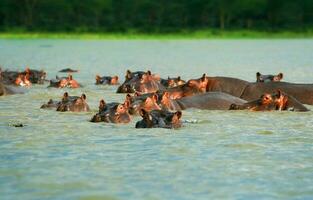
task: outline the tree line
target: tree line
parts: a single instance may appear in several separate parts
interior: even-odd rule
[[[234,29],[247,29],[267,31],[284,30],[303,30],[312,29],[313,25],[313,0],[90,0],[86,1],[80,0],[0,0],[0,31],[20,30],[25,31],[40,31],[89,32],[123,32],[133,30],[139,32],[174,32],[188,30],[211,29],[233,30]]]

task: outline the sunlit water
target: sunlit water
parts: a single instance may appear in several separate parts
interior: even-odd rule
[[[76,90],[46,89],[47,85],[35,86],[25,94],[0,97],[0,199],[187,199],[309,199],[313,199],[313,112],[303,113],[281,112],[213,111],[188,110],[183,112],[184,126],[178,130],[156,129],[135,129],[134,124],[140,118],[135,116],[130,124],[122,125],[99,123],[95,124],[88,121],[97,110],[99,99],[104,98],[107,102],[124,100],[125,95],[115,94],[116,87],[94,86],[94,75],[118,75],[123,79],[126,70],[145,70],[150,69],[164,77],[181,75],[185,79],[196,78],[205,73],[211,76],[219,75],[237,77],[254,82],[257,70],[264,74],[284,72],[286,81],[313,83],[313,40],[279,40],[161,41],[80,41],[46,40],[0,40],[0,63],[4,68],[21,69],[27,66],[47,71],[49,78],[53,78],[61,68],[72,67],[81,71],[73,76],[85,87]],[[69,91],[71,95],[79,95],[85,93],[92,111],[88,113],[61,113],[51,110],[40,110],[40,105],[52,98],[58,100],[65,91]],[[15,123],[24,123],[26,127],[16,128],[9,125]]]

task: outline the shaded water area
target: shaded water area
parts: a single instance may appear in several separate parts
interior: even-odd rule
[[[126,69],[145,70],[149,69],[163,77],[180,75],[185,79],[196,78],[205,73],[210,76],[232,76],[255,82],[255,73],[259,71],[264,74],[283,72],[285,81],[313,83],[313,40],[226,40],[130,41],[27,40],[0,40],[0,63],[4,68],[17,69],[24,69],[26,65],[38,69],[44,69],[48,74],[48,78],[53,78],[61,68],[71,67],[81,71],[73,76],[85,87],[78,89],[48,89],[46,85],[37,85],[22,95],[0,97],[0,199],[214,199],[220,198],[249,199],[313,199],[313,111],[305,113],[278,112],[216,111],[187,110],[183,112],[184,126],[178,130],[156,129],[134,129],[135,123],[140,118],[135,116],[130,124],[122,125],[99,123],[95,124],[88,121],[97,110],[99,99],[104,98],[107,102],[124,100],[125,95],[115,93],[116,87],[94,85],[96,74],[107,75],[119,75],[123,82]],[[85,93],[92,111],[88,113],[61,113],[51,110],[40,110],[40,106],[51,98],[59,99],[66,90],[73,96]],[[19,122],[25,124],[24,128],[16,128],[8,125]]]

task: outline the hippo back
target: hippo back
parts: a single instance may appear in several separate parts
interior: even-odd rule
[[[214,110],[229,110],[230,106],[233,104],[241,105],[245,103],[246,103],[246,101],[237,97],[221,92],[210,92],[206,93],[193,96],[181,98],[175,101],[180,105],[181,109],[195,108],[199,109]]]
[[[245,89],[249,84],[249,82],[240,79],[228,77],[209,77],[209,81],[207,87],[207,92],[214,91],[218,91],[230,94],[234,96],[239,97],[241,96]]]
[[[244,92],[241,97],[241,98],[246,100],[249,101],[259,98],[262,94],[267,93],[272,93],[278,91],[276,90],[280,90],[286,93],[291,96],[292,96],[300,102],[306,104],[313,105],[313,84],[300,84],[284,82],[270,82],[266,83],[250,83],[246,88]]]

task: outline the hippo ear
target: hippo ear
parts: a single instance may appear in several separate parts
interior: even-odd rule
[[[132,98],[130,94],[127,94],[126,96],[126,100],[131,100],[131,98]]]
[[[149,114],[145,109],[141,109],[139,112],[140,116],[145,119],[150,119]]]
[[[86,95],[83,93],[81,96],[82,99],[85,100],[86,100]]]
[[[152,98],[156,103],[158,100],[158,95],[157,94],[153,94]]]
[[[128,70],[126,72],[126,78],[129,79],[131,78],[131,72],[132,71]]]
[[[152,74],[150,70],[148,70],[147,73],[150,77]]]
[[[119,77],[118,76],[114,76],[114,77],[118,82]]]
[[[64,98],[67,98],[69,96],[67,92],[66,91],[63,95]]]
[[[278,76],[280,79],[283,79],[283,73],[279,73]]]
[[[106,105],[105,101],[103,100],[105,99],[101,99],[99,103],[99,109],[103,109]]]
[[[182,112],[180,111],[176,111],[178,112],[175,112],[172,118],[172,123],[178,123],[180,119],[182,116]]]
[[[282,92],[279,88],[276,92],[278,94],[276,94],[278,98],[280,98],[282,94]]]
[[[177,81],[181,81],[181,77],[179,75],[177,78]]]
[[[204,73],[201,78],[201,81],[205,81],[206,75],[205,73]]]
[[[127,98],[124,103],[124,108],[127,109],[130,107],[130,102]]]
[[[177,111],[175,114],[178,118],[179,120],[182,116],[182,112],[181,111]]]
[[[170,80],[170,79],[169,75],[167,79]]]
[[[97,80],[100,80],[102,78],[98,75],[97,74],[95,79]]]
[[[164,97],[169,98],[170,94],[169,96],[169,91],[168,93],[167,91],[163,93],[162,98]]]
[[[136,97],[140,96],[140,94],[137,90],[134,94],[135,98]]]

